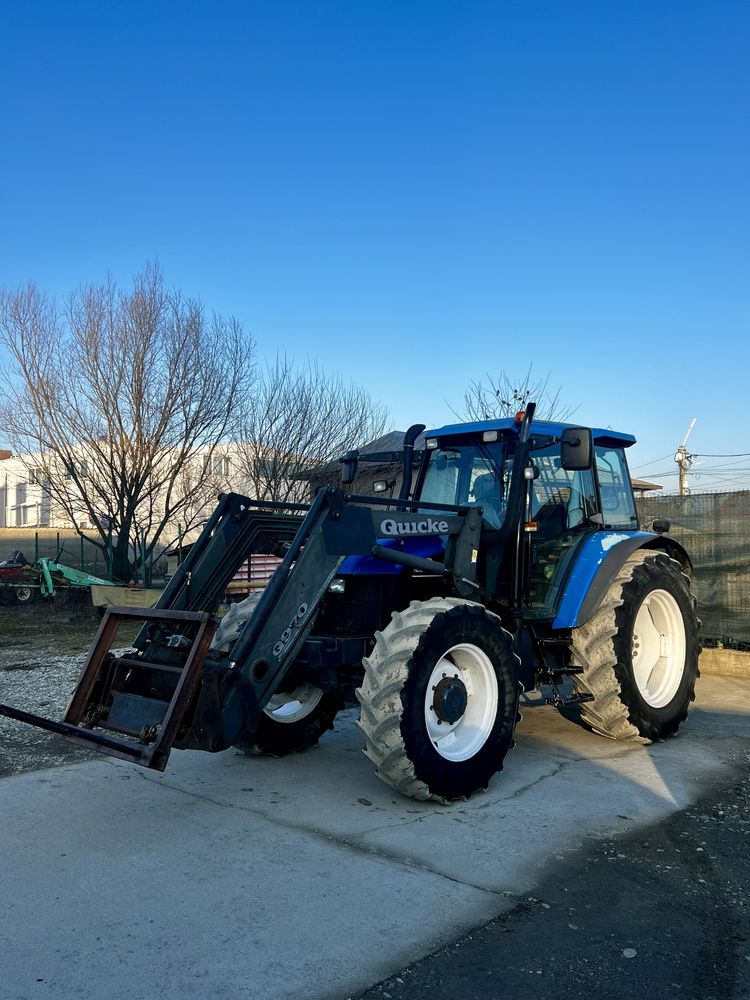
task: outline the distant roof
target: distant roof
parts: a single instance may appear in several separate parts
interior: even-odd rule
[[[638,492],[643,492],[654,491],[663,489],[662,484],[658,484],[641,479],[631,477],[631,481],[633,489]]]
[[[405,434],[405,431],[392,431],[384,435],[367,444],[360,449],[360,455],[374,454],[402,451]],[[424,447],[425,434],[421,434],[415,441],[415,448],[418,450]]]
[[[427,431],[424,437],[438,437],[476,433],[480,433],[487,430],[516,430],[518,425],[512,417],[485,421],[453,424]],[[595,443],[602,444],[611,444],[628,447],[637,442],[633,435],[602,428],[592,428],[592,432]],[[559,436],[565,428],[582,426],[581,425],[539,420],[533,420],[531,427],[531,433],[555,436]]]

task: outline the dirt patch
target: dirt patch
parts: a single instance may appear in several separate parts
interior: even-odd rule
[[[85,654],[93,639],[100,621],[99,615],[90,608],[63,608],[40,602],[30,607],[0,608],[0,702],[53,719],[62,718],[85,658]],[[42,730],[0,717],[0,777],[10,774],[56,766],[89,758],[95,755]],[[118,632],[118,645],[128,645],[137,631],[137,624],[128,624]]]

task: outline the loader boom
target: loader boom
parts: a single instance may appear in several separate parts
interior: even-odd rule
[[[253,727],[299,653],[314,624],[320,603],[345,557],[358,554],[383,555],[392,562],[451,578],[458,593],[472,594],[478,590],[475,555],[481,528],[481,510],[454,505],[420,504],[419,510],[386,510],[392,501],[347,494],[331,487],[320,490],[311,506],[293,505],[306,516],[286,514],[287,505],[255,502],[237,494],[225,494],[187,557],[173,577],[152,612],[114,607],[107,610],[62,723],[0,705],[0,714],[47,729],[106,754],[120,757],[163,771],[172,746],[218,751],[230,747],[241,730]],[[217,621],[212,617],[230,580],[252,550],[286,545],[286,551],[230,658],[212,658],[209,645]],[[378,544],[391,532],[401,537],[447,537],[445,562],[423,559]],[[145,621],[131,652],[119,657],[109,652],[120,621],[139,617]]]

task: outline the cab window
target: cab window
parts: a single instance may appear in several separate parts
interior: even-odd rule
[[[461,470],[462,460],[461,452],[457,450],[445,449],[437,449],[430,454],[430,461],[424,483],[421,492],[421,499],[434,503],[457,504],[459,478]]]
[[[551,527],[554,522],[559,533],[584,523],[597,511],[596,496],[592,470],[570,471],[562,468],[559,445],[554,445],[532,453],[532,459],[539,473],[532,485],[530,518],[539,523],[539,529]]]
[[[485,519],[491,527],[499,527],[504,515],[509,479],[509,461],[505,460],[503,446],[497,443],[488,445],[478,443],[474,445],[460,445],[436,449],[431,453],[429,463],[420,494],[422,500],[438,503],[455,504],[474,504],[483,506]]]
[[[597,446],[595,450],[595,462],[601,500],[601,509],[605,527],[613,528],[632,529],[637,528],[638,522],[632,488],[625,458],[622,450]]]

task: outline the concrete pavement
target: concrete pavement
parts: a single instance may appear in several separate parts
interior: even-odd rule
[[[344,713],[317,750],[281,760],[174,752],[164,776],[107,759],[0,779],[0,840],[4,858],[0,875],[0,994],[2,1000],[53,997],[57,1000],[134,1000],[184,996],[194,998],[341,998],[362,990],[465,931],[513,906],[517,897],[531,890],[550,864],[566,859],[590,838],[617,835],[687,806],[715,781],[750,737],[750,680],[706,676],[699,681],[699,699],[679,737],[651,747],[617,744],[585,732],[548,708],[525,706],[515,749],[487,792],[447,808],[402,799],[377,780],[363,754],[353,712]]]

